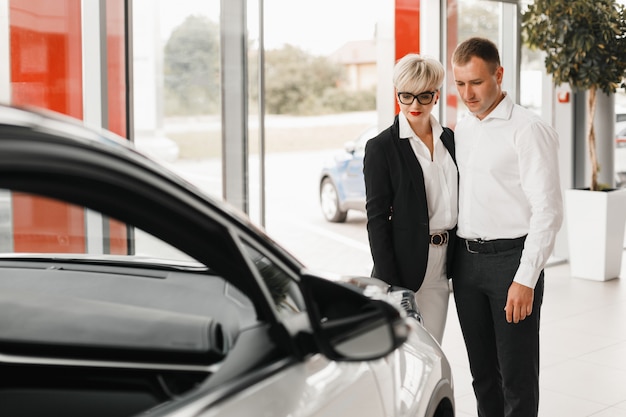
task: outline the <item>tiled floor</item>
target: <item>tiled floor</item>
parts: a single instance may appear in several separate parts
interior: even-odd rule
[[[600,282],[571,278],[569,264],[563,263],[547,267],[545,271],[545,289],[541,323],[540,417],[626,417],[626,282],[622,279]],[[457,417],[476,417],[477,415],[468,362],[453,300],[451,299],[447,326],[442,345],[453,367]],[[622,277],[626,277],[626,265],[622,264]]]

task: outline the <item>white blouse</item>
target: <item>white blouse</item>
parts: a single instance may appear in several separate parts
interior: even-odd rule
[[[457,169],[455,164],[440,137],[443,132],[443,128],[434,116],[430,115],[433,138],[433,151],[432,160],[429,149],[413,131],[403,113],[399,112],[399,132],[400,140],[409,140],[412,148],[423,171],[429,217],[430,234],[452,229],[457,223],[457,202],[458,192]]]

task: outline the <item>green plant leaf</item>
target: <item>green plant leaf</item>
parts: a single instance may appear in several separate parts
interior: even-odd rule
[[[619,86],[626,86],[624,79],[626,75],[626,12],[624,6],[613,0],[535,0],[522,14],[522,41],[531,49],[537,49],[546,52],[545,65],[547,73],[551,75],[555,85],[569,84],[572,89],[579,91],[586,90],[601,91],[607,94],[613,94]],[[597,170],[592,175],[591,190],[598,188],[594,180],[597,175]],[[597,166],[597,161],[592,161],[592,166]]]

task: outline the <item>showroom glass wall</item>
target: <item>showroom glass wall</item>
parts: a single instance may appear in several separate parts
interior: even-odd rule
[[[412,0],[355,0],[304,2],[285,0],[149,0],[51,1],[0,0],[10,13],[12,51],[11,61],[13,101],[39,105],[99,124],[133,140],[141,150],[151,154],[214,197],[223,198],[248,213],[252,222],[266,227],[267,231],[311,267],[325,269],[327,265],[344,265],[333,272],[368,274],[371,268],[364,213],[350,211],[345,223],[328,223],[319,208],[319,174],[326,161],[345,157],[344,145],[372,125],[382,129],[392,121],[395,103],[391,82],[391,69],[400,45],[412,39],[396,39],[398,26],[418,27],[421,52],[447,59],[457,41],[473,33],[491,37],[502,48],[509,92],[517,95],[516,5],[508,1],[466,0],[431,2]],[[441,121],[453,127],[456,117],[456,90],[449,80],[444,87],[447,103],[438,109]],[[62,91],[64,108],[58,109],[47,98]],[[25,27],[32,32],[28,38],[18,36]],[[403,36],[414,36],[415,31],[406,30]],[[88,66],[105,60],[105,65]]]
[[[374,38],[376,23],[376,12],[360,13],[360,22],[351,22],[344,17],[363,6],[363,1],[345,1],[336,17],[330,19],[318,11],[319,4],[308,6],[300,2],[282,1],[265,2],[264,18],[265,34],[263,56],[258,52],[261,39],[259,1],[248,1],[246,10],[248,58],[243,64],[248,66],[249,75],[246,79],[249,100],[246,104],[250,154],[259,153],[259,112],[266,112],[266,145],[270,153],[276,150],[307,150],[324,146],[343,146],[343,142],[317,136],[303,128],[296,139],[282,131],[275,132],[273,128],[301,122],[315,123],[306,117],[350,112],[352,108],[365,108],[370,112],[375,110],[374,88],[376,83]],[[237,17],[225,10],[231,2],[184,0],[133,0],[134,96],[135,141],[149,152],[166,160],[182,159],[221,158],[223,150],[222,133],[224,119],[222,99],[238,94],[233,85],[223,86],[221,47],[220,31],[227,37],[229,28],[220,27],[225,19],[231,27]],[[264,109],[260,108],[259,59],[265,59],[265,85],[270,91]],[[211,182],[202,184],[214,194],[222,198],[221,168],[210,172]],[[347,53],[368,64],[354,65],[346,70],[331,60],[344,59]],[[321,33],[319,21],[313,17],[326,20],[331,28],[327,34]],[[330,57],[347,44],[353,48],[336,58]],[[324,83],[343,83],[346,89],[329,89]],[[344,137],[350,138],[360,132],[361,123]],[[284,16],[310,16],[309,23],[301,18],[284,19]],[[349,90],[366,90],[369,94],[349,94]],[[373,11],[379,2],[371,1]],[[359,103],[364,97],[369,100],[366,104]],[[325,104],[333,99],[339,103]],[[177,149],[166,138],[176,143]]]
[[[203,190],[247,212],[253,222],[266,228],[272,237],[285,245],[309,265],[332,256],[347,259],[345,269],[337,272],[369,273],[371,265],[363,213],[351,213],[346,224],[329,224],[321,214],[319,203],[319,175],[323,164],[370,125],[376,125],[376,29],[382,5],[387,2],[389,20],[393,20],[393,0],[298,2],[286,0],[256,1],[132,0],[133,51],[134,141],[140,148],[156,157]],[[232,51],[240,46],[236,28],[242,24],[237,7],[244,3],[247,55],[238,61]],[[243,67],[248,69],[248,76],[242,80],[232,73]],[[262,60],[265,67],[265,73],[258,71]],[[241,91],[242,81],[247,85],[247,91]],[[320,239],[302,239],[312,235]],[[239,101],[245,92],[245,103]]]
[[[150,136],[154,145],[151,151],[170,150],[162,155],[175,170],[214,196],[225,199],[248,213],[252,221],[262,226],[308,265],[325,269],[327,264],[335,266],[337,257],[345,260],[345,268],[335,272],[368,274],[371,269],[365,214],[350,210],[345,223],[328,223],[322,215],[319,202],[320,171],[328,160],[346,158],[343,147],[370,126],[384,127],[392,122],[393,113],[382,113],[376,109],[395,105],[390,80],[397,40],[392,39],[396,16],[393,9],[407,8],[411,26],[419,27],[421,22],[432,18],[440,23],[435,29],[440,34],[422,32],[418,43],[430,54],[440,58],[449,57],[458,42],[474,34],[489,37],[500,47],[506,72],[505,88],[516,98],[519,94],[520,62],[518,36],[517,1],[447,0],[434,7],[432,2],[380,0],[358,1],[295,2],[287,0],[246,1],[245,15],[247,55],[241,65],[248,68],[246,103],[236,103],[241,93],[237,79],[225,79],[222,66],[226,32],[241,25],[232,2],[207,2],[187,0],[134,0],[135,104],[136,142],[150,148]],[[457,115],[461,113],[449,67],[445,86],[446,104],[437,110],[443,123],[454,126]],[[150,52],[156,53],[154,67],[163,69],[152,78],[137,69],[150,61]],[[142,92],[140,84],[157,83],[157,96]],[[520,98],[540,111],[541,95]],[[240,125],[242,137],[224,131],[232,121]],[[143,124],[140,112],[148,109],[151,123]],[[380,59],[391,49],[386,68],[381,68]],[[146,37],[139,34],[139,28],[151,23],[157,27],[145,28]],[[377,89],[382,82],[389,91],[381,93]],[[207,53],[198,57],[198,45]],[[196,65],[188,61],[190,57],[198,58]],[[155,46],[155,32],[161,35]],[[262,62],[265,72],[257,71]]]
[[[126,89],[125,7],[124,2],[112,0],[82,4],[80,0],[4,0],[0,2],[1,13],[0,51],[2,55],[1,86],[3,101],[17,105],[42,107],[106,128],[122,136],[127,136]],[[129,251],[126,226],[81,208],[71,207],[43,198],[13,193],[1,195],[0,238],[0,251],[28,252],[33,251],[70,253],[84,252],[90,249],[100,253],[125,253]],[[97,238],[90,241],[88,230],[98,229]],[[34,235],[30,230],[47,230],[47,236]]]
[[[454,49],[457,44],[473,36],[481,36],[492,40],[499,48],[504,72],[503,89],[522,105],[540,114],[548,109],[542,109],[542,97],[544,90],[550,91],[550,86],[544,84],[549,81],[545,75],[542,53],[531,51],[519,42],[519,12],[531,1],[520,1],[514,0],[502,1],[480,0],[447,0],[446,36],[447,76],[446,86],[448,91],[445,116],[449,125],[453,126],[465,109],[462,103],[457,98],[451,65],[451,57]]]

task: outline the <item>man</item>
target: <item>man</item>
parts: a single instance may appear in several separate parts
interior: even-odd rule
[[[452,278],[456,306],[468,353],[479,417],[537,417],[539,400],[539,323],[544,284],[543,269],[552,252],[556,235],[561,226],[563,214],[558,165],[558,135],[540,117],[515,103],[502,89],[503,72],[497,47],[488,39],[472,38],[459,44],[452,57],[453,72],[458,92],[470,114],[458,122],[455,130],[457,163],[460,177],[457,240]]]

